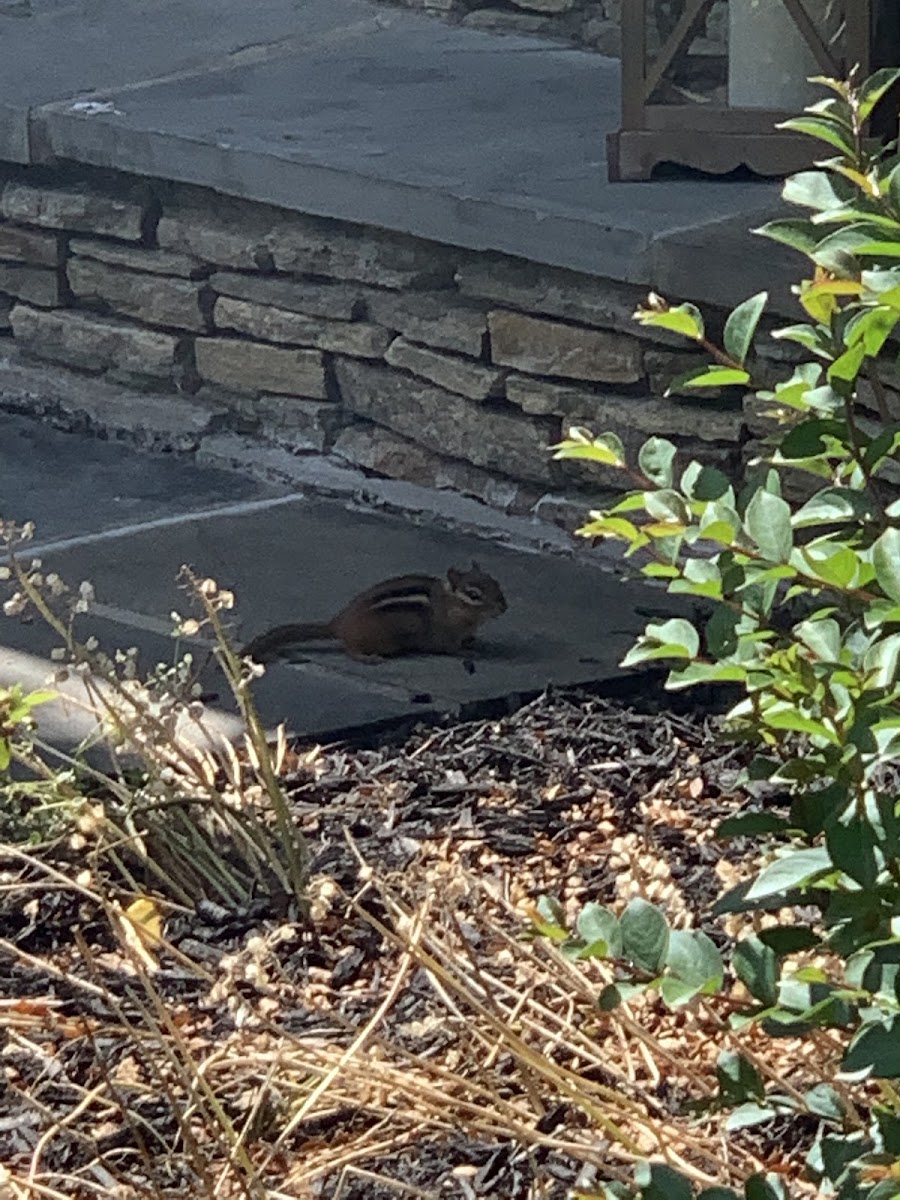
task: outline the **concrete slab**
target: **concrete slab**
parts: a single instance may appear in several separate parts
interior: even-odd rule
[[[266,503],[284,494],[286,489],[226,470],[200,467],[185,458],[142,456],[126,446],[59,430],[16,414],[0,413],[0,513],[5,519],[34,520],[41,543],[88,537],[109,530],[178,518],[188,512],[239,504]],[[2,376],[0,372],[0,394],[2,398]]]
[[[255,685],[254,694],[262,719],[270,728],[287,719],[291,731],[315,740],[328,739],[347,729],[363,729],[406,718],[422,718],[434,715],[435,707],[423,697],[411,697],[402,691],[315,667],[273,665]],[[0,617],[0,686],[18,683],[28,690],[44,688],[58,667],[49,656],[59,640],[44,623],[26,624]],[[59,698],[35,710],[39,734],[52,745],[67,753],[96,738],[100,727],[96,695],[87,692],[81,679],[73,673],[65,682],[52,685]],[[199,671],[198,678],[210,698],[200,719],[184,719],[179,735],[187,742],[215,747],[223,736],[234,741],[244,728],[222,673],[209,658],[206,646],[192,645],[179,650],[191,649]],[[105,650],[137,648],[139,669],[144,675],[157,664],[172,664],[176,656],[176,643],[166,631],[171,623],[160,620],[158,630],[134,626],[126,613],[113,618],[93,615],[78,618],[76,628],[79,638],[96,637]],[[142,625],[154,624],[135,614],[133,618]]]
[[[104,0],[47,11],[37,33],[7,19],[0,68],[10,67],[4,94],[18,96],[16,81],[28,66],[33,149],[59,158],[211,187],[222,192],[315,214],[366,223],[477,250],[493,250],[653,287],[664,277],[672,293],[705,300],[692,248],[708,224],[737,218],[735,259],[755,262],[770,282],[784,274],[781,257],[745,231],[772,210],[778,195],[775,184],[680,179],[657,185],[607,183],[604,138],[619,120],[619,67],[613,60],[519,36],[502,36],[445,25],[413,13],[380,8],[363,0],[304,0],[301,32],[286,34],[292,20],[275,0],[250,7],[238,0],[179,0],[153,23],[172,48],[168,64],[158,35],[149,36],[139,0],[123,5],[98,50],[99,23],[88,12],[109,12]],[[95,62],[110,43],[127,49],[115,71],[66,68],[52,81],[57,61],[69,61],[80,14],[87,63]],[[747,295],[740,272],[720,270],[719,287],[732,303]],[[226,47],[245,34],[255,45],[237,54]]]
[[[100,90],[138,85],[150,79],[218,68],[230,61],[243,62],[265,54],[283,52],[297,38],[304,40],[330,34],[336,23],[373,18],[368,6],[355,0],[329,0],[330,9],[301,6],[294,0],[253,0],[252,4],[214,0],[156,0],[151,9],[141,0],[30,0],[27,6],[0,6],[0,159],[22,163],[31,162],[34,149],[29,123],[32,110],[51,101],[66,99],[73,101]]]
[[[166,496],[181,464],[154,457],[138,458],[125,450],[35,426],[31,455],[13,459],[18,497],[43,516],[43,525],[61,533],[86,520],[91,531],[57,539],[38,537],[31,551],[73,585],[88,578],[95,587],[99,607],[82,624],[110,651],[136,644],[149,663],[172,660],[171,611],[190,611],[175,579],[183,562],[235,591],[239,601],[236,638],[242,642],[270,625],[288,620],[326,618],[358,591],[382,578],[411,571],[440,574],[475,557],[501,581],[509,600],[509,613],[485,629],[481,648],[469,661],[437,656],[362,665],[332,649],[312,650],[301,664],[272,666],[257,688],[263,715],[271,723],[284,719],[295,732],[313,737],[332,730],[440,711],[460,712],[473,702],[533,692],[551,683],[587,682],[617,677],[619,659],[644,620],[635,609],[659,600],[648,588],[624,584],[587,563],[517,551],[466,534],[304,497],[269,497],[192,512],[177,489]],[[39,665],[47,669],[54,639],[43,626],[7,620],[0,627],[0,681],[16,679],[24,653],[32,656],[31,680]],[[129,502],[155,504],[163,515],[148,523],[108,527],[121,491]],[[192,496],[206,501],[218,494],[222,473],[201,472]],[[85,734],[85,715],[75,716],[53,735],[72,744]],[[223,712],[234,711],[213,665],[203,675],[204,687],[223,696]],[[118,451],[122,460],[95,474],[97,452]],[[68,492],[56,488],[54,464],[70,464]],[[96,511],[93,522],[83,511],[88,489],[93,487]],[[53,514],[69,507],[72,518]],[[127,475],[128,462],[141,468]]]

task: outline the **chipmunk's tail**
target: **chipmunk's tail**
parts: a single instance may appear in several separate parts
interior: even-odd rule
[[[287,624],[276,627],[260,635],[245,646],[241,651],[242,658],[248,656],[261,663],[265,663],[297,645],[310,641],[334,639],[335,634],[330,623],[310,623],[308,624]]]

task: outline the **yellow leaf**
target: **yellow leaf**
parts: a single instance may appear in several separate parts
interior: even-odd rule
[[[121,915],[124,938],[134,952],[136,952],[148,968],[155,968],[156,962],[146,951],[162,943],[162,930],[163,918],[155,902],[147,897],[141,897],[129,905]]]

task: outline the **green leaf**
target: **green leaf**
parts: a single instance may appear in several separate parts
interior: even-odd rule
[[[795,512],[791,522],[795,530],[821,524],[855,522],[871,518],[873,510],[871,500],[866,494],[849,488],[829,487],[820,490]]]
[[[857,258],[849,251],[838,245],[824,245],[820,243],[812,256],[814,262],[833,275],[839,280],[857,281],[860,277],[862,268]]]
[[[637,540],[646,544],[646,540],[636,525],[623,518],[602,516],[588,522],[578,531],[581,536],[597,538],[608,538],[633,542]]]
[[[737,664],[715,663],[711,664],[699,663],[690,663],[686,667],[674,669],[670,672],[665,685],[666,689],[672,691],[700,684],[745,682],[747,675],[747,669]]]
[[[775,952],[763,943],[759,937],[753,935],[741,940],[735,947],[732,954],[732,969],[753,997],[765,1006],[771,1006],[777,1002],[778,962]]]
[[[608,985],[602,989],[598,997],[598,1005],[602,1011],[609,1012],[613,1011],[622,1004],[647,991],[647,985],[641,984],[636,984],[620,981],[619,983]]]
[[[705,1188],[699,1193],[698,1200],[740,1200],[739,1194],[731,1188],[719,1186],[715,1186],[710,1188]]]
[[[842,1063],[842,1073],[888,1079],[900,1077],[900,1026],[895,1016],[884,1021],[865,1025],[852,1040]]]
[[[871,673],[870,687],[889,689],[900,679],[900,633],[894,633],[873,643],[864,654],[863,665],[867,673]]]
[[[855,153],[852,139],[844,129],[822,117],[806,116],[799,116],[777,124],[775,128],[805,134],[827,143],[839,150],[843,154],[849,157],[853,157]]]
[[[785,818],[773,813],[760,811],[741,813],[723,820],[716,828],[715,835],[717,839],[726,839],[734,837],[755,837],[765,834],[785,831],[788,827],[788,823]]]
[[[782,459],[803,459],[823,452],[828,444],[828,439],[841,436],[845,428],[842,422],[828,418],[814,417],[803,421],[791,428],[782,441],[780,449]]]
[[[812,1087],[805,1093],[804,1098],[809,1112],[828,1120],[839,1122],[843,1120],[846,1113],[846,1107],[839,1093],[831,1086],[823,1082]]]
[[[576,434],[580,436],[572,437],[554,447],[554,459],[585,459],[609,466],[624,467],[626,459],[624,446],[617,434],[611,432],[592,438],[589,432],[578,429],[571,429],[569,435]]]
[[[717,388],[727,386],[747,384],[750,380],[750,374],[745,370],[740,370],[725,366],[710,366],[708,367],[699,367],[681,374],[675,378],[665,392],[666,396],[683,389]]]
[[[888,1180],[882,1180],[872,1189],[866,1193],[866,1200],[900,1200],[900,1182]]]
[[[824,171],[805,171],[792,175],[785,181],[782,192],[783,198],[786,202],[824,212],[841,208],[854,192],[849,186],[842,186],[837,179]]]
[[[639,453],[639,467],[648,478],[657,486],[663,488],[670,488],[673,480],[673,465],[676,453],[676,446],[668,440],[658,437],[652,437],[643,444]]]
[[[805,884],[832,869],[831,857],[825,847],[816,847],[811,849],[794,850],[770,863],[757,877],[746,894],[747,900],[757,900],[780,894]]]
[[[620,919],[624,956],[640,969],[652,974],[658,974],[664,964],[669,941],[669,929],[665,918],[659,909],[639,898],[630,901]]]
[[[659,624],[649,624],[645,631],[646,636],[656,639],[662,644],[670,645],[674,644],[683,650],[683,657],[694,658],[699,652],[699,635],[693,625],[684,618],[674,618]]]
[[[868,818],[852,817],[848,820],[833,822],[826,828],[826,844],[835,867],[864,888],[872,888],[877,878],[879,869],[875,854],[876,835]]]
[[[600,941],[604,942],[607,948],[604,956],[619,957],[622,951],[622,937],[618,919],[612,911],[594,902],[589,902],[581,909],[576,921],[576,928],[580,937],[588,944],[595,944]]]
[[[855,581],[859,571],[861,559],[849,546],[838,544],[824,544],[805,547],[800,551],[800,556],[805,565],[805,572],[834,587],[841,589],[847,588]]]
[[[712,994],[720,990],[724,977],[724,967],[720,953],[710,938],[703,931],[687,930],[673,930],[669,936],[669,946],[666,954],[665,965],[678,979],[706,994]]]
[[[841,628],[833,618],[818,620],[805,620],[794,627],[794,634],[820,661],[828,663],[840,663],[842,640]]]
[[[810,257],[819,240],[819,233],[808,219],[798,218],[788,218],[771,221],[751,232],[788,246]]]
[[[773,950],[777,956],[782,957],[790,954],[794,954],[820,946],[821,942],[814,932],[804,926],[772,926],[760,932],[759,937],[762,942]]]
[[[729,1104],[738,1104],[752,1099],[760,1100],[764,1096],[765,1088],[762,1078],[757,1070],[747,1058],[733,1050],[724,1050],[719,1054],[716,1064],[716,1076],[722,1098]]]
[[[731,358],[743,365],[751,348],[758,323],[768,299],[768,293],[763,291],[749,298],[736,307],[728,317],[724,330],[724,348]]]
[[[866,121],[879,101],[900,77],[900,68],[892,67],[887,67],[876,71],[860,86],[858,98],[860,120]]]
[[[812,326],[805,324],[797,324],[773,331],[771,335],[773,339],[790,341],[798,344],[810,351],[817,354],[830,357],[819,330]]]
[[[834,361],[828,369],[827,374],[829,381],[835,380],[852,383],[856,380],[866,354],[864,343],[859,343],[847,350]]]
[[[897,450],[900,446],[900,426],[894,425],[884,429],[874,437],[867,447],[863,456],[863,461],[867,470],[873,472],[878,469],[884,461],[895,456]]]
[[[759,717],[765,725],[771,729],[807,734],[813,737],[834,745],[838,744],[838,739],[832,730],[822,722],[800,712],[793,703],[786,701],[777,701],[767,705]]]
[[[765,1176],[758,1172],[745,1182],[745,1200],[788,1200],[786,1188],[782,1180],[776,1175],[770,1173]]]
[[[760,488],[753,496],[745,511],[744,528],[763,556],[770,561],[784,563],[788,561],[793,544],[790,507],[782,498]]]
[[[673,594],[692,594],[717,599],[722,597],[722,582],[720,569],[716,563],[707,559],[687,559],[684,564],[682,578],[676,580],[671,583],[668,590]]]
[[[872,553],[877,582],[887,597],[900,604],[900,528],[892,527],[885,530],[872,546]]]
[[[900,257],[900,241],[871,240],[862,243],[857,247],[856,254],[880,258],[893,258]]]
[[[768,1105],[749,1102],[735,1109],[726,1120],[725,1128],[730,1132],[767,1123],[775,1119],[780,1113],[777,1108]]]
[[[566,934],[566,924],[565,911],[557,898],[549,895],[543,895],[537,900],[536,910],[545,922],[560,929]]]
[[[689,498],[700,501],[718,501],[727,496],[729,500],[733,500],[731,484],[727,476],[716,468],[702,465],[694,459],[683,472],[680,485],[682,490]]]
[[[677,333],[696,341],[702,340],[705,335],[705,328],[701,313],[694,305],[686,303],[678,306],[671,307],[664,311],[657,311],[653,309],[640,309],[634,316],[644,326],[666,329]]]
[[[658,990],[666,1005],[673,1009],[679,1008],[691,1001],[701,990],[698,986],[687,982],[674,975],[666,975],[659,981]]]
[[[693,1187],[686,1177],[665,1164],[645,1161],[636,1165],[634,1173],[635,1181],[640,1190],[641,1200],[693,1200]]]
[[[641,573],[650,578],[658,578],[673,579],[679,577],[680,572],[677,567],[660,563],[650,562],[641,567]]]
[[[900,319],[900,311],[883,305],[879,305],[859,315],[852,321],[845,334],[848,347],[862,342],[866,356],[873,357],[878,355]]]

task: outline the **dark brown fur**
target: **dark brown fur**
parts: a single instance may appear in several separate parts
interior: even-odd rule
[[[448,570],[446,581],[428,575],[409,575],[393,578],[373,586],[356,597],[330,621],[323,623],[282,625],[264,633],[250,642],[241,653],[262,662],[269,661],[296,645],[315,640],[338,640],[348,654],[359,659],[373,659],[411,654],[454,653],[470,645],[480,623],[504,613],[507,603],[497,582],[473,563],[470,571]]]

